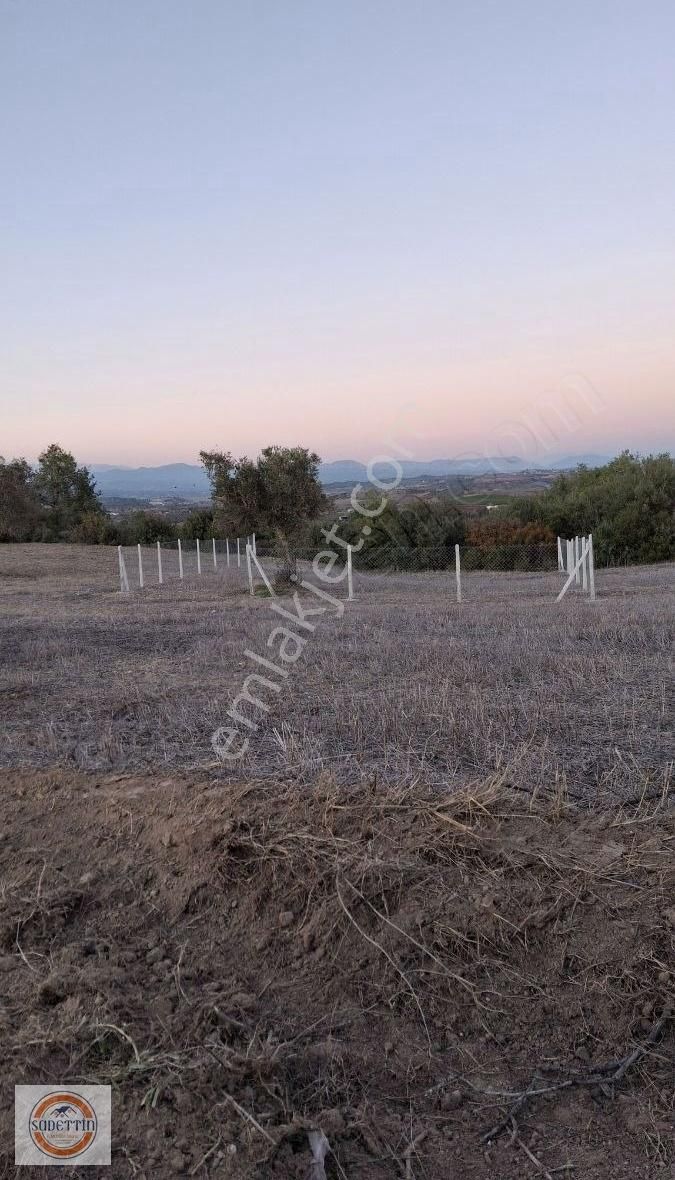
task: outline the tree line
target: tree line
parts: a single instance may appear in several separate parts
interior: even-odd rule
[[[675,560],[675,460],[667,453],[644,458],[625,452],[604,467],[591,469],[583,466],[557,477],[546,491],[535,496],[516,497],[492,513],[470,517],[461,510],[461,502],[452,497],[397,503],[392,501],[373,519],[368,518],[367,537],[363,530],[365,517],[351,509],[340,523],[341,535],[358,549],[354,561],[363,568],[420,569],[453,568],[455,544],[462,545],[464,569],[554,569],[557,565],[556,538],[593,534],[596,562],[606,565],[657,562]],[[378,499],[374,495],[364,506],[367,514]],[[321,534],[315,530],[315,543]]]
[[[170,542],[178,538],[191,539],[211,535],[214,514],[208,510],[194,510],[180,525],[159,514],[141,510],[133,512],[120,519],[114,518],[105,510],[96,491],[94,479],[86,467],[78,465],[73,455],[53,443],[39,457],[37,465],[33,467],[24,458],[6,461],[0,457],[0,542],[69,542],[85,544],[150,544],[157,541]]]
[[[150,511],[137,511],[117,520],[104,510],[89,470],[54,443],[41,454],[35,468],[23,459],[0,461],[0,541],[64,541],[93,544],[148,544],[186,539],[245,536],[253,532],[275,548],[289,576],[298,558],[328,547],[344,558],[345,544],[353,545],[355,564],[363,568],[422,569],[453,568],[455,544],[463,547],[465,569],[546,569],[555,565],[555,538],[593,533],[596,558],[600,564],[655,562],[675,559],[675,460],[667,454],[642,458],[625,452],[603,468],[584,468],[558,476],[547,491],[531,497],[517,497],[493,513],[469,517],[453,496],[397,502],[372,493],[337,517],[318,480],[319,457],[305,448],[266,447],[256,461],[221,451],[201,451],[201,459],[212,486],[211,508],[194,509],[181,524]]]

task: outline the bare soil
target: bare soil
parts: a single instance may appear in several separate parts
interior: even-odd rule
[[[315,1180],[307,1132],[320,1128],[331,1145],[325,1164],[327,1180],[477,1180],[670,1178],[673,1174],[675,941],[675,815],[668,795],[642,806],[593,812],[574,809],[563,795],[533,802],[517,781],[494,775],[447,796],[422,788],[342,787],[326,774],[304,791],[295,784],[225,783],[207,775],[114,775],[61,768],[7,772],[1,781],[0,955],[3,1086],[0,1176],[13,1175],[12,1087],[16,1082],[110,1082],[113,1087],[113,1166],[99,1174],[143,1180],[195,1177]],[[96,1170],[72,1168],[59,1174],[90,1177]]]

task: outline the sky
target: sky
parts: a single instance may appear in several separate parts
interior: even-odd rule
[[[675,8],[669,0],[507,0],[339,0],[0,0],[0,454],[33,457],[54,440],[88,463],[147,464],[196,460],[200,447],[252,455],[268,444],[309,446],[327,460],[393,453],[419,458],[506,453],[529,457],[674,449],[675,333]]]

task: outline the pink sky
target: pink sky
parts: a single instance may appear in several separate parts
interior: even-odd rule
[[[202,0],[197,20],[191,6],[171,0],[105,5],[69,0],[67,21],[59,3],[5,4],[0,49],[0,91],[8,117],[1,125],[3,256],[0,296],[0,453],[32,457],[53,440],[72,450],[81,461],[138,464],[195,459],[202,446],[252,454],[267,444],[304,444],[325,457],[370,458],[395,438],[420,457],[524,450],[530,421],[553,422],[544,399],[563,399],[572,374],[595,390],[602,407],[530,445],[529,455],[673,448],[675,261],[675,8],[664,0],[630,6],[607,0],[542,7],[541,2],[428,4],[424,11],[367,0],[315,7],[304,3],[241,5]]]
[[[159,374],[147,362],[131,371],[89,377],[87,397],[77,396],[57,385],[58,368],[45,391],[37,390],[11,404],[3,422],[3,447],[7,455],[25,454],[32,458],[53,439],[75,452],[81,461],[141,465],[177,461],[196,462],[200,448],[221,447],[252,455],[268,443],[311,446],[325,459],[351,457],[365,460],[396,445],[418,458],[451,457],[466,453],[515,455],[536,459],[583,452],[614,453],[626,447],[644,452],[674,447],[672,392],[675,374],[672,342],[629,341],[624,335],[613,347],[597,344],[573,350],[574,368],[543,347],[501,352],[499,357],[432,358],[427,347],[424,362],[392,343],[398,364],[387,361],[383,342],[381,358],[335,357],[327,379],[321,362],[296,364],[288,377],[259,362],[227,379],[202,371],[189,379],[179,356],[158,365]]]

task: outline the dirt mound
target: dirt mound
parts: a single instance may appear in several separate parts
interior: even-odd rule
[[[672,1175],[675,894],[675,818],[666,801],[619,815],[578,814],[563,803],[538,806],[496,780],[448,798],[417,791],[346,790],[322,780],[310,794],[290,787],[75,775],[62,772],[6,776],[2,786],[0,941],[4,1175],[13,1174],[12,1086],[16,1083],[99,1081],[113,1084],[113,1166],[100,1174],[124,1177],[244,1177],[322,1180],[322,1140],[308,1132],[322,1132],[327,1180],[560,1177],[632,1179]]]

